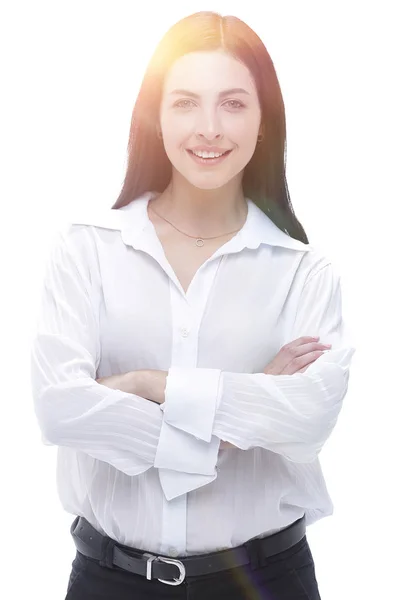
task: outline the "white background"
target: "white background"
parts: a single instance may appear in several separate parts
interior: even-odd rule
[[[351,374],[350,387],[337,427],[320,455],[335,514],[307,529],[323,600],[396,599],[397,542],[396,449],[397,292],[396,203],[397,55],[394,2],[293,2],[284,1],[206,2],[61,1],[7,2],[1,4],[0,37],[2,62],[1,125],[1,353],[1,459],[1,595],[8,600],[26,598],[63,599],[75,550],[68,530],[74,517],[64,512],[57,498],[55,475],[56,449],[42,445],[33,410],[29,374],[29,354],[45,260],[55,231],[81,209],[112,207],[120,189],[126,162],[126,150],[131,113],[146,63],[161,35],[176,20],[198,10],[211,9],[243,18],[262,38],[274,62],[285,99],[288,135],[287,174],[293,206],[311,241],[329,255],[342,277],[345,315],[357,347]]]

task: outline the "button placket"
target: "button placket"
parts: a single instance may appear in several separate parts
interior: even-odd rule
[[[220,262],[216,260],[210,263],[198,273],[190,289],[188,297],[183,294],[170,280],[170,296],[172,316],[172,328],[173,334],[171,364],[176,367],[197,368],[197,360],[199,329],[211,288]],[[163,499],[163,512],[162,545],[168,555],[174,557],[186,551],[187,503],[187,494],[170,501]]]

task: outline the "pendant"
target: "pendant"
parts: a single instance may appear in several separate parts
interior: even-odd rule
[[[204,243],[203,239],[199,238],[197,239],[196,240],[196,244],[198,247],[202,247],[204,244]]]

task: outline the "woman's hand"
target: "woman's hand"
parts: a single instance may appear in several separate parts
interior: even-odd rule
[[[153,370],[141,370],[139,371],[135,371],[136,385],[136,394],[149,400],[159,404],[163,404],[165,400],[165,395],[166,381],[168,373],[167,371]]]
[[[264,374],[277,375],[291,375],[297,373],[302,373],[327,350],[330,350],[331,346],[319,343],[319,337],[301,337],[281,347],[281,349],[271,362],[264,369]]]
[[[129,393],[134,394],[159,404],[163,404],[165,397],[165,390],[168,371],[148,370],[136,370],[123,374],[100,378],[96,380],[99,384],[104,385],[112,389],[115,389]]]
[[[135,376],[135,372],[126,372],[128,373],[113,375],[96,379],[96,382],[109,388],[129,393],[135,394],[136,385]]]

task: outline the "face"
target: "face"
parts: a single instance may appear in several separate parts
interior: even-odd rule
[[[241,177],[243,170],[253,155],[257,142],[261,120],[261,110],[255,84],[246,66],[226,53],[216,51],[212,52],[196,52],[185,55],[173,64],[165,81],[160,111],[160,124],[165,150],[175,170],[197,188],[206,189],[220,188],[236,177]]]

